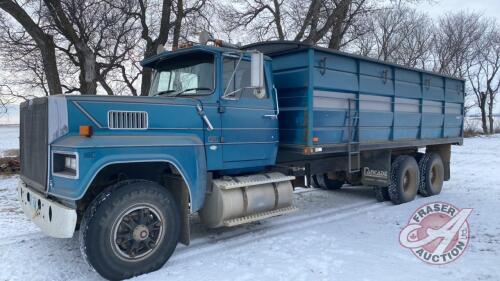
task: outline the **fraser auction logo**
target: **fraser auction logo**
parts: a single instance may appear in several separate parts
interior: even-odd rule
[[[400,241],[401,245],[409,249],[420,259],[427,263],[439,265],[446,264],[455,260],[463,254],[469,242],[470,234],[469,224],[467,220],[473,209],[459,209],[451,204],[440,202],[435,202],[423,206],[416,210],[410,219],[407,226],[404,227],[400,233]]]

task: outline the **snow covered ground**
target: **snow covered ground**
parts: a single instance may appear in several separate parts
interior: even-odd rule
[[[296,193],[295,201],[300,210],[293,214],[231,229],[205,230],[195,218],[192,227],[192,246],[179,246],[170,261],[161,270],[135,278],[140,280],[367,280],[500,280],[500,157],[500,135],[467,139],[463,147],[453,147],[452,162],[452,181],[446,182],[442,195],[428,198],[418,197],[415,201],[397,206],[387,202],[377,204],[369,187],[347,187],[339,191],[307,190]],[[82,260],[76,239],[60,240],[47,237],[40,233],[19,210],[15,194],[16,177],[0,178],[0,280],[92,280],[101,279]],[[451,264],[440,266],[428,265],[419,260],[399,243],[399,232],[404,227],[412,213],[420,206],[433,201],[446,201],[460,208],[475,208],[470,218],[471,241],[464,255]]]

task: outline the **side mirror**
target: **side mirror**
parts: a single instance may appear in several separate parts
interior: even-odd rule
[[[255,51],[251,53],[251,88],[258,90],[256,91],[260,91],[264,89],[264,57],[263,53]]]

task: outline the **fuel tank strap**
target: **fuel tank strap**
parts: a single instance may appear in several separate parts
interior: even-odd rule
[[[275,202],[274,209],[277,209],[279,204],[279,193],[278,189],[277,182],[272,182],[273,189],[275,194]],[[271,177],[267,174],[265,174],[263,175],[267,178],[269,178]]]
[[[213,180],[213,183],[219,187],[219,188],[224,190],[244,187],[249,186],[265,184],[269,184],[279,182],[294,180],[296,178],[293,176],[286,176],[280,173],[267,173],[265,174],[261,174],[246,176],[239,176],[236,178],[231,177],[227,177],[220,179]]]

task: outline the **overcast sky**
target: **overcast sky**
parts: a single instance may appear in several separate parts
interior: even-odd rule
[[[418,8],[425,12],[429,13],[431,16],[436,17],[442,14],[449,12],[454,12],[463,10],[465,11],[476,12],[481,13],[489,17],[495,18],[500,23],[500,0],[431,0],[429,1],[425,1],[417,5]]]

